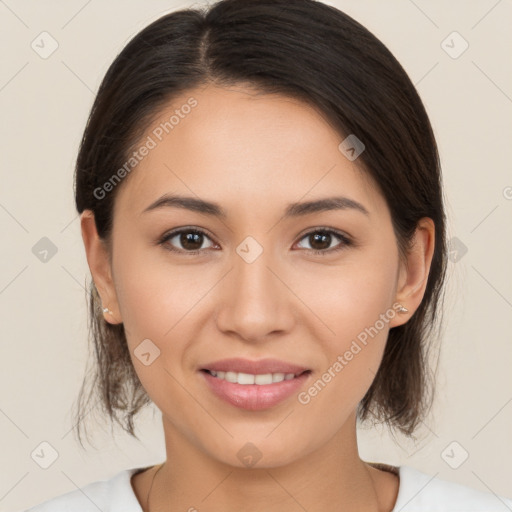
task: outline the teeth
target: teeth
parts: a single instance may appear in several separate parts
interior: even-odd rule
[[[273,375],[271,374],[263,374],[259,375],[255,375],[254,378],[254,383],[260,385],[264,385],[271,384],[273,381]]]
[[[209,373],[213,376],[232,383],[236,383],[244,385],[252,384],[261,385],[266,385],[280,382],[284,380],[290,380],[294,378],[296,374],[290,373],[286,374],[282,373],[277,373],[259,374],[257,375],[238,372],[209,371]]]

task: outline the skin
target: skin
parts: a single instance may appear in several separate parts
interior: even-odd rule
[[[262,94],[242,85],[223,88],[212,86],[184,93],[158,115],[145,137],[192,95],[199,103],[134,169],[118,189],[114,212],[112,265],[95,229],[92,212],[86,210],[81,217],[81,228],[89,266],[103,303],[113,312],[104,316],[109,323],[124,323],[134,366],[147,393],[162,412],[167,460],[156,477],[151,493],[151,509],[216,511],[278,511],[392,510],[400,485],[397,476],[368,466],[357,454],[356,407],[370,386],[380,364],[390,327],[406,323],[423,298],[434,247],[434,226],[431,219],[421,219],[407,261],[400,260],[387,203],[371,179],[337,149],[343,138],[316,109],[298,100],[279,95]],[[207,362],[234,356],[256,359],[271,357],[307,366],[312,372],[301,390],[306,390],[331,366],[365,327],[371,326],[398,301],[410,312],[396,315],[307,405],[299,403],[296,395],[265,411],[245,411],[220,400],[210,392],[197,370]],[[370,215],[351,209],[319,212],[295,218],[281,218],[288,203],[324,198],[339,194],[364,204]],[[168,192],[216,202],[228,212],[225,220],[175,207],[141,213],[153,201]],[[202,252],[189,256],[177,236],[166,242],[183,253],[173,253],[155,242],[172,229],[193,226],[209,232],[196,243]],[[345,233],[355,243],[335,252],[331,251],[344,242],[334,236],[322,246],[306,233],[325,227]],[[146,499],[156,466],[132,478],[132,487],[146,512]],[[147,337],[160,349],[160,356],[147,366],[134,356],[134,349]],[[251,264],[240,257],[235,249],[249,235],[261,245],[263,253]],[[262,453],[257,465],[248,469],[236,454],[249,441]],[[313,255],[312,248],[323,250],[327,255]]]

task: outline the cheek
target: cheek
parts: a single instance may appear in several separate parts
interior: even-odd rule
[[[325,355],[325,367],[321,369],[317,379],[303,397],[302,404],[315,409],[315,414],[337,414],[341,422],[350,411],[354,409],[365,394],[373,381],[381,361],[389,331],[389,323],[396,314],[393,308],[397,267],[397,256],[391,248],[384,257],[377,251],[361,255],[334,270],[330,268],[323,277],[317,273],[315,284],[312,276],[305,285],[311,290],[309,298],[322,322],[316,333],[316,337]]]
[[[139,337],[161,339],[170,336],[173,329],[187,314],[205,293],[204,278],[202,284],[191,266],[176,266],[167,261],[165,249],[158,247],[146,247],[141,243],[129,243],[119,237],[118,250],[114,252],[115,283],[116,291],[123,322],[130,332]],[[122,250],[129,245],[131,250]]]
[[[158,407],[164,407],[172,389],[173,401],[179,400],[180,391],[172,376],[181,382],[191,363],[187,358],[188,346],[196,338],[194,329],[197,324],[197,316],[201,311],[202,301],[215,281],[207,277],[198,275],[197,266],[184,264],[180,266],[171,264],[167,259],[165,250],[158,247],[145,247],[143,243],[128,243],[136,237],[117,237],[118,246],[114,250],[115,285],[120,311],[122,316],[133,365],[144,387]],[[149,365],[145,365],[140,355],[148,352],[150,360],[157,356]]]
[[[398,253],[391,247],[386,251],[379,251],[378,249],[354,251],[337,266],[318,267],[315,271],[301,272],[304,277],[297,281],[297,295],[306,297],[312,312],[324,326],[323,330],[318,332],[332,350],[340,351],[363,331],[376,323],[381,315],[389,311],[395,300],[396,283],[398,264]],[[392,308],[389,315],[394,314]]]

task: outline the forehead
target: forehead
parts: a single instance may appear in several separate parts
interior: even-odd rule
[[[173,192],[213,200],[224,205],[229,214],[230,209],[249,209],[264,205],[279,207],[286,203],[328,195],[344,195],[367,204],[368,208],[386,208],[384,201],[366,172],[345,157],[338,147],[344,137],[338,133],[319,111],[298,99],[276,94],[263,94],[250,88],[239,86],[223,88],[211,86],[193,89],[176,98],[157,113],[138,146],[145,145],[149,148],[117,192],[116,211],[123,214],[139,213],[162,194]]]

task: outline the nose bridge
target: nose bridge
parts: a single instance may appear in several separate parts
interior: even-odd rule
[[[250,307],[254,312],[263,311],[270,308],[271,304],[280,294],[277,285],[275,275],[268,269],[274,266],[272,256],[273,252],[269,245],[268,239],[265,240],[265,247],[254,238],[248,235],[239,245],[236,249],[237,257],[234,258],[234,281],[235,288],[233,291],[237,297],[237,304],[243,305],[245,302],[245,307]]]
[[[285,295],[290,293],[276,275],[280,272],[277,270],[273,250],[265,247],[254,238],[248,236],[236,248],[233,260],[233,264],[217,316],[218,327],[222,330],[237,332],[240,336],[246,339],[256,339],[261,338],[272,332],[286,330],[290,328],[292,317],[288,301]]]
[[[273,266],[272,250],[269,247],[265,248],[252,237],[247,237],[236,249],[237,256],[234,260],[234,270],[237,283],[236,287],[244,296],[248,296],[258,300],[262,299],[266,295],[270,295],[270,290],[275,288],[275,277],[269,269]]]

